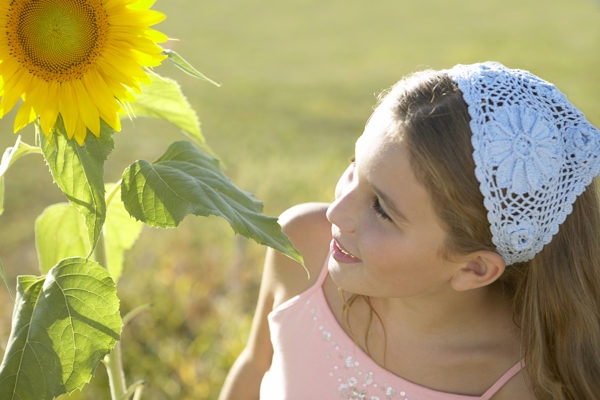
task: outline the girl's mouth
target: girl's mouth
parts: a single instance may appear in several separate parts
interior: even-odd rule
[[[332,255],[335,260],[342,263],[357,263],[363,261],[361,260],[345,250],[339,243],[335,238],[332,241],[330,246]]]

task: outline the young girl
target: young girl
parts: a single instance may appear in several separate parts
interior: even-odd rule
[[[269,250],[258,305],[248,344],[230,372],[220,399],[305,400],[348,399],[386,400],[551,399],[600,399],[600,206],[592,180],[600,171],[600,133],[554,86],[525,71],[508,69],[497,63],[459,65],[449,70],[419,72],[397,83],[381,101],[356,144],[355,157],[337,185],[334,204],[303,204],[282,214],[281,225],[303,257],[312,277],[308,280],[301,266],[275,252]]]

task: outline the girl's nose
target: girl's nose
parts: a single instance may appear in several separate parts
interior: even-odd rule
[[[326,215],[329,221],[334,225],[338,227],[341,232],[353,232],[356,227],[355,221],[356,213],[352,211],[352,199],[353,195],[352,191],[347,191],[340,194],[337,198],[328,208]]]

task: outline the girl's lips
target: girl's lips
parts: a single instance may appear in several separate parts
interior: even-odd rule
[[[341,263],[358,263],[362,261],[348,252],[344,249],[334,237],[331,242],[330,248],[331,248],[332,257],[337,261]]]

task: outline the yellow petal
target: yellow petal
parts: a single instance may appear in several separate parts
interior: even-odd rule
[[[101,114],[107,114],[105,115],[115,114],[120,108],[110,89],[103,78],[101,74],[94,69],[91,69],[83,78],[83,82],[87,92],[95,94],[91,98]]]
[[[118,131],[121,129],[120,120],[117,114],[121,107],[113,95],[104,77],[99,72],[92,68],[84,77],[84,83],[89,93],[94,93],[98,95],[92,97],[92,99],[98,107],[100,116],[113,130]]]
[[[48,85],[48,97],[49,101],[47,101],[46,105],[40,115],[40,123],[43,133],[48,137],[50,137],[50,134],[56,122],[59,112],[58,101],[60,85],[58,82],[50,82]]]
[[[79,115],[76,96],[73,88],[70,82],[64,82],[60,85],[58,102],[59,104],[59,111],[63,119],[68,138],[71,139],[75,132]]]
[[[18,98],[26,94],[29,90],[31,86],[34,76],[26,70],[22,70],[22,73],[20,79],[12,79],[5,84],[5,94],[9,92],[16,92],[15,95]],[[12,77],[15,78],[15,76]]]
[[[130,0],[104,0],[104,7],[107,11],[116,7],[123,7],[130,3],[134,2]]]
[[[139,52],[134,49],[132,52],[137,62],[141,65],[148,67],[152,67],[161,66],[162,62],[166,57],[161,55],[157,56]]]
[[[13,108],[17,101],[27,89],[32,79],[32,75],[27,70],[21,69],[4,84],[4,91],[0,105],[0,119]]]
[[[21,68],[21,65],[11,57],[4,60],[0,65],[0,90],[3,86],[4,82],[9,81],[12,76]]]
[[[48,83],[45,81],[34,76],[32,80],[30,91],[23,96],[25,102],[31,102],[33,108],[37,115],[40,115],[43,110],[46,106],[48,99]],[[55,98],[50,101],[56,101]]]
[[[122,83],[112,76],[106,73],[106,71],[99,68],[98,70],[100,74],[103,78],[106,83],[116,99],[128,101],[132,101],[135,100],[135,96],[130,93]]]
[[[79,112],[80,118],[88,129],[96,136],[99,137],[100,133],[100,119],[97,107],[92,101],[88,93],[81,80],[74,80],[72,82],[77,100],[77,103],[79,107]]]
[[[121,83],[130,87],[136,91],[136,92],[141,93],[141,89],[135,79],[122,73],[102,56],[97,59],[97,63],[100,68],[103,72],[104,76],[112,78],[119,81]]]
[[[129,26],[119,25],[115,25],[110,27],[111,36],[116,33],[127,34],[136,37],[147,37],[148,35],[147,31],[154,30],[149,27]]]
[[[81,118],[78,118],[74,136],[78,144],[81,146],[84,144],[87,132],[85,124]]]
[[[153,29],[148,29],[144,31],[144,35],[150,39],[157,43],[162,43],[168,41],[168,36],[167,36],[163,33]]]
[[[101,117],[113,130],[117,132],[121,130],[121,124],[120,119],[117,113],[115,113],[104,115],[101,112]]]
[[[150,54],[159,54],[164,50],[159,46],[153,41],[147,38],[143,37],[139,35],[133,35],[129,33],[123,32],[111,32],[111,38],[118,42],[121,48],[125,44],[129,45],[131,49]]]
[[[145,28],[159,23],[167,17],[164,14],[154,10],[136,10],[128,9],[128,12],[119,12],[109,13],[108,20],[109,24],[114,25],[126,26],[143,27]]]
[[[137,1],[130,5],[129,6],[130,8],[135,9],[147,9],[151,8],[154,4],[156,0],[149,0],[151,1],[147,1],[143,2]]]
[[[15,118],[14,125],[14,132],[17,132],[26,126],[30,123],[34,121],[37,116],[31,103],[32,102],[24,102],[19,109]]]
[[[135,55],[132,51],[123,49],[127,45],[116,41],[108,41],[103,54],[106,60],[110,62],[114,67],[118,67],[120,71],[131,77],[140,78],[145,78],[147,75],[137,62],[134,59]]]

